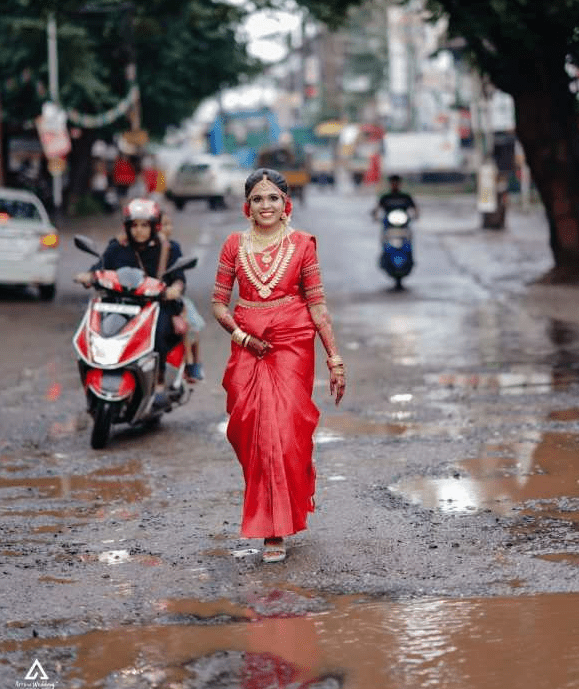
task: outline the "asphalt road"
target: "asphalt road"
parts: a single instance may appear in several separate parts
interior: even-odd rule
[[[495,683],[528,689],[578,687],[579,537],[579,316],[576,287],[533,284],[551,266],[546,223],[539,208],[526,215],[512,206],[506,231],[481,230],[472,196],[419,197],[421,217],[415,226],[416,267],[399,293],[377,267],[378,226],[371,221],[372,193],[346,189],[310,192],[306,204],[295,209],[293,225],[316,234],[329,305],[348,372],[347,396],[337,410],[330,397],[321,346],[314,397],[322,413],[316,444],[317,506],[308,530],[292,538],[286,563],[267,567],[259,561],[259,543],[238,536],[243,477],[225,437],[225,396],[220,384],[230,340],[211,319],[209,299],[220,245],[229,232],[244,226],[239,210],[212,212],[195,203],[174,214],[176,240],[202,260],[189,275],[188,289],[208,323],[201,345],[206,374],[187,406],[170,413],[156,429],[116,428],[105,451],[90,450],[90,427],[70,340],[83,312],[88,294],[70,279],[91,262],[71,245],[74,232],[86,233],[102,245],[116,230],[117,216],[66,222],[57,299],[49,305],[37,301],[33,292],[0,291],[1,358],[0,363],[0,495],[2,499],[2,629],[3,687],[14,687],[37,658],[58,687],[272,687],[332,689],[339,687],[487,687],[490,669]],[[487,642],[497,642],[494,664],[480,663]]]

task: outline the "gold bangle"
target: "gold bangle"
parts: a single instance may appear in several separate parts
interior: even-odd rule
[[[344,362],[342,357],[338,355],[335,355],[327,358],[327,365],[329,369],[344,365]]]
[[[245,349],[248,345],[249,341],[251,337],[251,335],[246,333],[243,339],[241,344]]]
[[[243,346],[243,340],[247,334],[240,328],[238,327],[232,332],[231,337],[232,341],[241,346]]]

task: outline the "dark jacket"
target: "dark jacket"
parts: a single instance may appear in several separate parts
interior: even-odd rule
[[[387,212],[395,208],[400,208],[406,210],[410,208],[416,208],[414,201],[409,194],[402,192],[389,192],[382,195],[377,204],[386,212]]]
[[[123,245],[116,239],[111,239],[103,255],[102,259],[92,266],[91,271],[103,269],[116,270],[124,266],[137,268],[141,267],[137,258],[136,252],[130,244]],[[156,277],[158,268],[161,248],[159,244],[151,241],[139,255],[146,273],[152,277]],[[171,240],[167,267],[171,266],[182,254],[179,244]],[[186,281],[184,271],[178,270],[167,277],[167,285],[181,279],[184,285]]]

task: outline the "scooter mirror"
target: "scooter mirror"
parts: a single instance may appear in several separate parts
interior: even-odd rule
[[[164,277],[169,275],[173,272],[177,270],[187,270],[193,268],[197,265],[198,261],[198,257],[181,257],[171,265],[169,269],[164,273]]]
[[[93,255],[100,258],[100,253],[97,251],[95,243],[89,238],[82,235],[74,235],[74,243],[77,248],[85,252]]]

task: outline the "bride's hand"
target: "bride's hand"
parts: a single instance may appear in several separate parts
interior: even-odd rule
[[[254,336],[250,336],[249,340],[247,344],[247,348],[252,350],[258,358],[263,358],[267,352],[272,346],[269,342],[260,339]]]
[[[335,402],[336,406],[340,403],[345,391],[345,374],[344,365],[336,366],[330,369],[330,394],[336,396]]]

